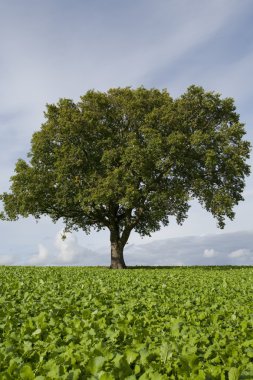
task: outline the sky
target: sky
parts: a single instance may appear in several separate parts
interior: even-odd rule
[[[106,92],[109,88],[130,86],[134,88],[142,85],[147,88],[166,88],[174,98],[179,97],[192,84],[203,86],[205,90],[217,91],[224,97],[233,97],[241,120],[245,125],[247,133],[246,138],[253,146],[253,74],[253,0],[247,0],[87,0],[11,0],[0,0],[0,193],[9,190],[9,179],[13,172],[18,158],[26,159],[32,135],[42,125],[46,103],[55,103],[61,98],[69,98],[77,101],[89,88]],[[196,201],[192,202],[188,218],[182,226],[178,226],[173,218],[169,226],[143,239],[133,232],[125,251],[125,261],[129,265],[253,265],[253,230],[251,221],[253,213],[253,175],[247,178],[244,199],[235,209],[236,217],[232,222],[228,220],[223,231],[218,229],[215,221]],[[68,235],[66,240],[61,240],[62,222],[54,224],[46,216],[36,223],[32,217],[12,222],[0,222],[0,265],[109,265],[109,235],[107,231],[93,232],[88,236],[81,231]],[[253,162],[252,156],[248,164]]]

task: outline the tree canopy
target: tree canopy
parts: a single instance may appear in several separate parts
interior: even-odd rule
[[[38,132],[33,135],[28,160],[19,159],[16,165],[15,173],[11,178],[10,192],[0,195],[5,209],[1,219],[16,220],[19,216],[26,217],[33,215],[36,219],[48,214],[54,222],[60,219],[64,221],[67,231],[81,229],[88,233],[92,227],[98,230],[107,227],[110,231],[112,268],[125,268],[123,250],[132,230],[143,236],[159,230],[162,225],[168,225],[170,216],[175,216],[179,225],[186,219],[190,200],[196,198],[217,220],[219,227],[224,227],[226,217],[234,219],[233,207],[243,200],[242,194],[245,184],[245,177],[251,172],[246,161],[249,157],[250,143],[242,138],[245,133],[244,126],[240,121],[232,98],[222,98],[219,94],[205,91],[202,87],[191,86],[183,95],[176,99],[172,98],[166,90],[138,88],[117,88],[102,92],[90,90],[77,103],[68,99],[60,99],[57,104],[49,104],[45,113],[45,121]]]

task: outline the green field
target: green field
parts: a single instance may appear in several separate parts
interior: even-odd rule
[[[191,380],[210,379],[253,379],[253,267],[239,267],[143,268],[115,271],[104,268],[58,267],[0,267],[0,379],[16,380],[21,379],[94,379],[107,380],[114,379],[139,380],[180,379]]]

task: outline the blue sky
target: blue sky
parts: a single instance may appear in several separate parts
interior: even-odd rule
[[[25,158],[29,149],[32,133],[40,128],[46,103],[55,103],[61,96],[76,100],[90,88],[105,91],[109,88],[122,86],[167,88],[173,97],[179,96],[192,84],[202,85],[206,90],[213,90],[234,98],[241,120],[246,125],[247,137],[253,145],[253,115],[252,111],[253,97],[253,23],[253,0],[128,0],[85,0],[81,1],[53,0],[16,0],[8,1],[0,0],[0,132],[0,192],[7,191],[16,160],[20,157]],[[235,209],[236,217],[234,221],[229,221],[222,232],[216,226],[216,221],[194,201],[184,226],[177,226],[173,219],[169,226],[158,231],[150,238],[140,239],[135,233],[131,236],[126,253],[126,261],[131,263],[185,265],[206,263],[211,264],[252,264],[253,250],[253,232],[251,218],[253,211],[253,175],[247,179],[244,202]],[[103,264],[109,260],[108,232],[104,231],[87,236],[81,232],[71,235],[64,243],[58,237],[63,227],[61,223],[53,224],[45,217],[37,224],[30,218],[12,222],[0,222],[0,264]],[[134,254],[140,252],[139,261],[134,259]],[[186,243],[187,249],[179,248]],[[155,254],[149,254],[151,248]]]

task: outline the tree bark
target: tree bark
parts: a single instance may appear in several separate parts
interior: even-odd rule
[[[124,261],[123,252],[123,248],[120,243],[116,242],[112,243],[111,244],[111,263],[110,268],[113,269],[125,269],[126,267],[126,265]]]
[[[125,244],[123,244],[117,231],[115,231],[111,230],[110,234],[111,248],[111,263],[110,268],[113,269],[122,269],[126,268],[126,263],[125,265],[124,259],[123,252]]]

